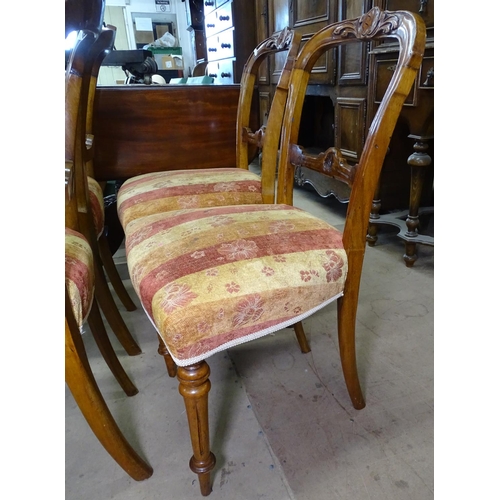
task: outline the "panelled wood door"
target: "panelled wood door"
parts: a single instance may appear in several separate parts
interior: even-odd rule
[[[299,144],[309,150],[324,149],[332,145],[340,149],[347,160],[354,165],[359,160],[366,131],[368,68],[368,47],[349,46],[342,49],[340,53],[330,50],[318,59],[312,72],[302,117]],[[272,33],[288,25],[302,34],[304,43],[316,32],[327,25],[340,20],[357,17],[369,10],[373,4],[373,0],[317,0],[313,2],[305,0],[258,0],[258,13],[265,13],[266,27],[261,19],[257,19],[258,33],[258,41],[264,39],[266,33]],[[299,184],[310,183],[321,196],[335,195],[342,202],[348,201],[349,189],[342,183],[324,175],[302,167],[296,171],[296,179]],[[261,102],[261,123],[265,123],[266,110],[285,60],[286,54],[280,53],[270,63],[266,83],[259,83],[259,91]]]

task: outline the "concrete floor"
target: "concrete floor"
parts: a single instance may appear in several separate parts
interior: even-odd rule
[[[394,228],[382,225],[378,245],[367,249],[363,274],[357,326],[358,366],[367,405],[362,411],[353,410],[345,388],[340,366],[336,336],[336,305],[332,304],[305,321],[304,326],[313,352],[301,355],[293,330],[289,329],[216,355],[208,360],[211,369],[210,422],[212,449],[218,460],[213,474],[213,499],[332,500],[431,500],[434,495],[433,331],[434,319],[434,253],[432,247],[418,246],[419,259],[412,269],[406,268],[402,259],[404,247]],[[106,453],[91,431],[66,388],[66,500],[175,500],[201,499],[196,477],[188,467],[191,450],[184,405],[175,380],[168,377],[163,361],[157,353],[156,334],[142,310],[128,312],[121,308],[127,324],[143,350],[141,355],[129,358],[111,333],[111,339],[124,366],[140,392],[135,397],[126,397],[102,360],[90,334],[83,334],[94,373],[110,409],[128,440],[154,468],[153,477],[136,483]],[[296,189],[295,204],[342,228],[346,207],[332,198],[322,199],[310,189]],[[123,250],[114,255],[120,267],[125,270]]]

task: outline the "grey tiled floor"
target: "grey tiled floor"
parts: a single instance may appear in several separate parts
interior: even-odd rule
[[[342,378],[336,338],[336,308],[333,304],[306,320],[304,326],[312,348],[311,354],[301,354],[292,330],[285,330],[210,358],[212,389],[210,393],[211,442],[218,463],[213,474],[213,499],[332,500],[429,500],[433,498],[433,368],[434,260],[432,247],[419,246],[419,257],[413,269],[406,268],[402,259],[403,245],[395,236],[395,229],[381,227],[379,243],[366,251],[357,326],[359,369],[367,406],[359,412],[352,408]],[[139,356],[129,358],[111,334],[111,339],[124,366],[139,389],[139,394],[131,398],[125,396],[101,359],[89,333],[83,335],[97,380],[115,418],[130,442],[154,468],[154,475],[144,482],[135,482],[107,455],[86,424],[68,390],[66,394],[66,500],[116,500],[201,499],[196,478],[187,465],[191,452],[184,407],[175,380],[168,377],[162,360],[157,353],[156,334],[142,311],[127,312],[123,310],[124,317],[143,351]],[[341,228],[346,207],[331,199],[322,199],[309,190],[297,189],[294,203]],[[123,251],[119,250],[115,257],[119,265],[124,263]]]

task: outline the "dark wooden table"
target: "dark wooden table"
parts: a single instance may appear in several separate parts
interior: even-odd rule
[[[95,149],[94,163],[95,175],[98,181],[121,180],[147,172],[192,168],[235,167],[236,118],[240,86],[236,85],[205,85],[189,86],[183,85],[157,86],[134,85],[110,87],[98,87],[96,93],[94,123]],[[256,110],[253,125],[257,123]]]

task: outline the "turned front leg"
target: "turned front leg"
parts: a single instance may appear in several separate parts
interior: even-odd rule
[[[208,365],[204,360],[202,362],[185,367],[178,367],[177,372],[177,377],[179,381],[179,392],[183,396],[186,408],[192,445],[193,451],[193,455],[189,464],[192,471],[198,475],[201,493],[204,497],[208,495],[212,492],[210,477],[210,473],[214,468],[216,461],[214,454],[210,450],[208,416],[208,395],[211,385],[209,379],[210,370]]]

